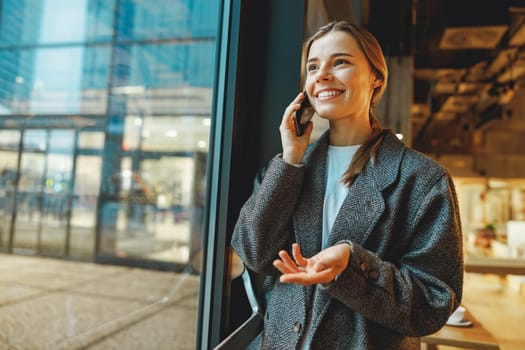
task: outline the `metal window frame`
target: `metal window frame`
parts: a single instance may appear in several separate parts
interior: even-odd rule
[[[216,76],[212,107],[212,120],[208,160],[206,209],[203,238],[203,266],[200,291],[196,349],[211,349],[216,346],[226,337],[225,326],[230,306],[228,289],[230,280],[226,272],[228,268],[227,248],[240,207],[250,193],[255,172],[281,149],[278,129],[284,109],[301,89],[300,68],[305,21],[306,0],[267,0],[263,2],[247,0],[227,0],[222,2],[217,40]]]

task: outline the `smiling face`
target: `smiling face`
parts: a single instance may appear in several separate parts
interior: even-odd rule
[[[374,89],[381,85],[381,80],[377,78],[362,50],[352,35],[343,31],[332,31],[312,42],[307,57],[305,88],[318,115],[330,121],[331,126],[336,125],[348,125],[354,128],[362,126],[364,128],[369,127],[369,119],[370,103]]]

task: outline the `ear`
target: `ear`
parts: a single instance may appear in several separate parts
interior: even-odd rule
[[[375,77],[372,82],[372,88],[374,88],[374,89],[381,86],[383,84],[383,80],[380,77],[376,76]]]

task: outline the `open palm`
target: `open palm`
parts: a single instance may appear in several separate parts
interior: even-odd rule
[[[332,282],[336,277],[346,269],[349,261],[351,250],[350,246],[345,243],[340,244],[326,248],[310,258],[305,258],[301,253],[299,244],[294,243],[292,249],[293,259],[287,252],[283,250],[279,252],[280,259],[274,260],[273,264],[282,274],[279,280],[283,283],[293,283],[297,284],[308,285]]]

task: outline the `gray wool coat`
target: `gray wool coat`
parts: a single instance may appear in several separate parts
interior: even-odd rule
[[[278,251],[284,249],[290,251],[292,242],[298,242],[305,257],[313,256],[321,250],[323,198],[324,200],[328,136],[327,132],[308,149],[301,167],[292,166],[276,156],[256,180],[253,193],[241,209],[232,237],[232,246],[249,269],[264,276],[263,290],[266,310],[263,332],[255,339],[250,348],[261,349],[296,349],[307,323],[310,319],[311,349],[419,349],[419,337],[435,332],[445,324],[448,317],[461,302],[463,277],[462,234],[456,194],[451,178],[447,171],[425,155],[404,146],[389,130],[380,146],[375,161],[370,161],[363,173],[357,177],[341,207],[329,236],[329,245],[350,241],[353,246],[348,268],[336,280],[328,285],[305,286],[279,283],[279,272],[272,266],[272,261],[278,257]]]

